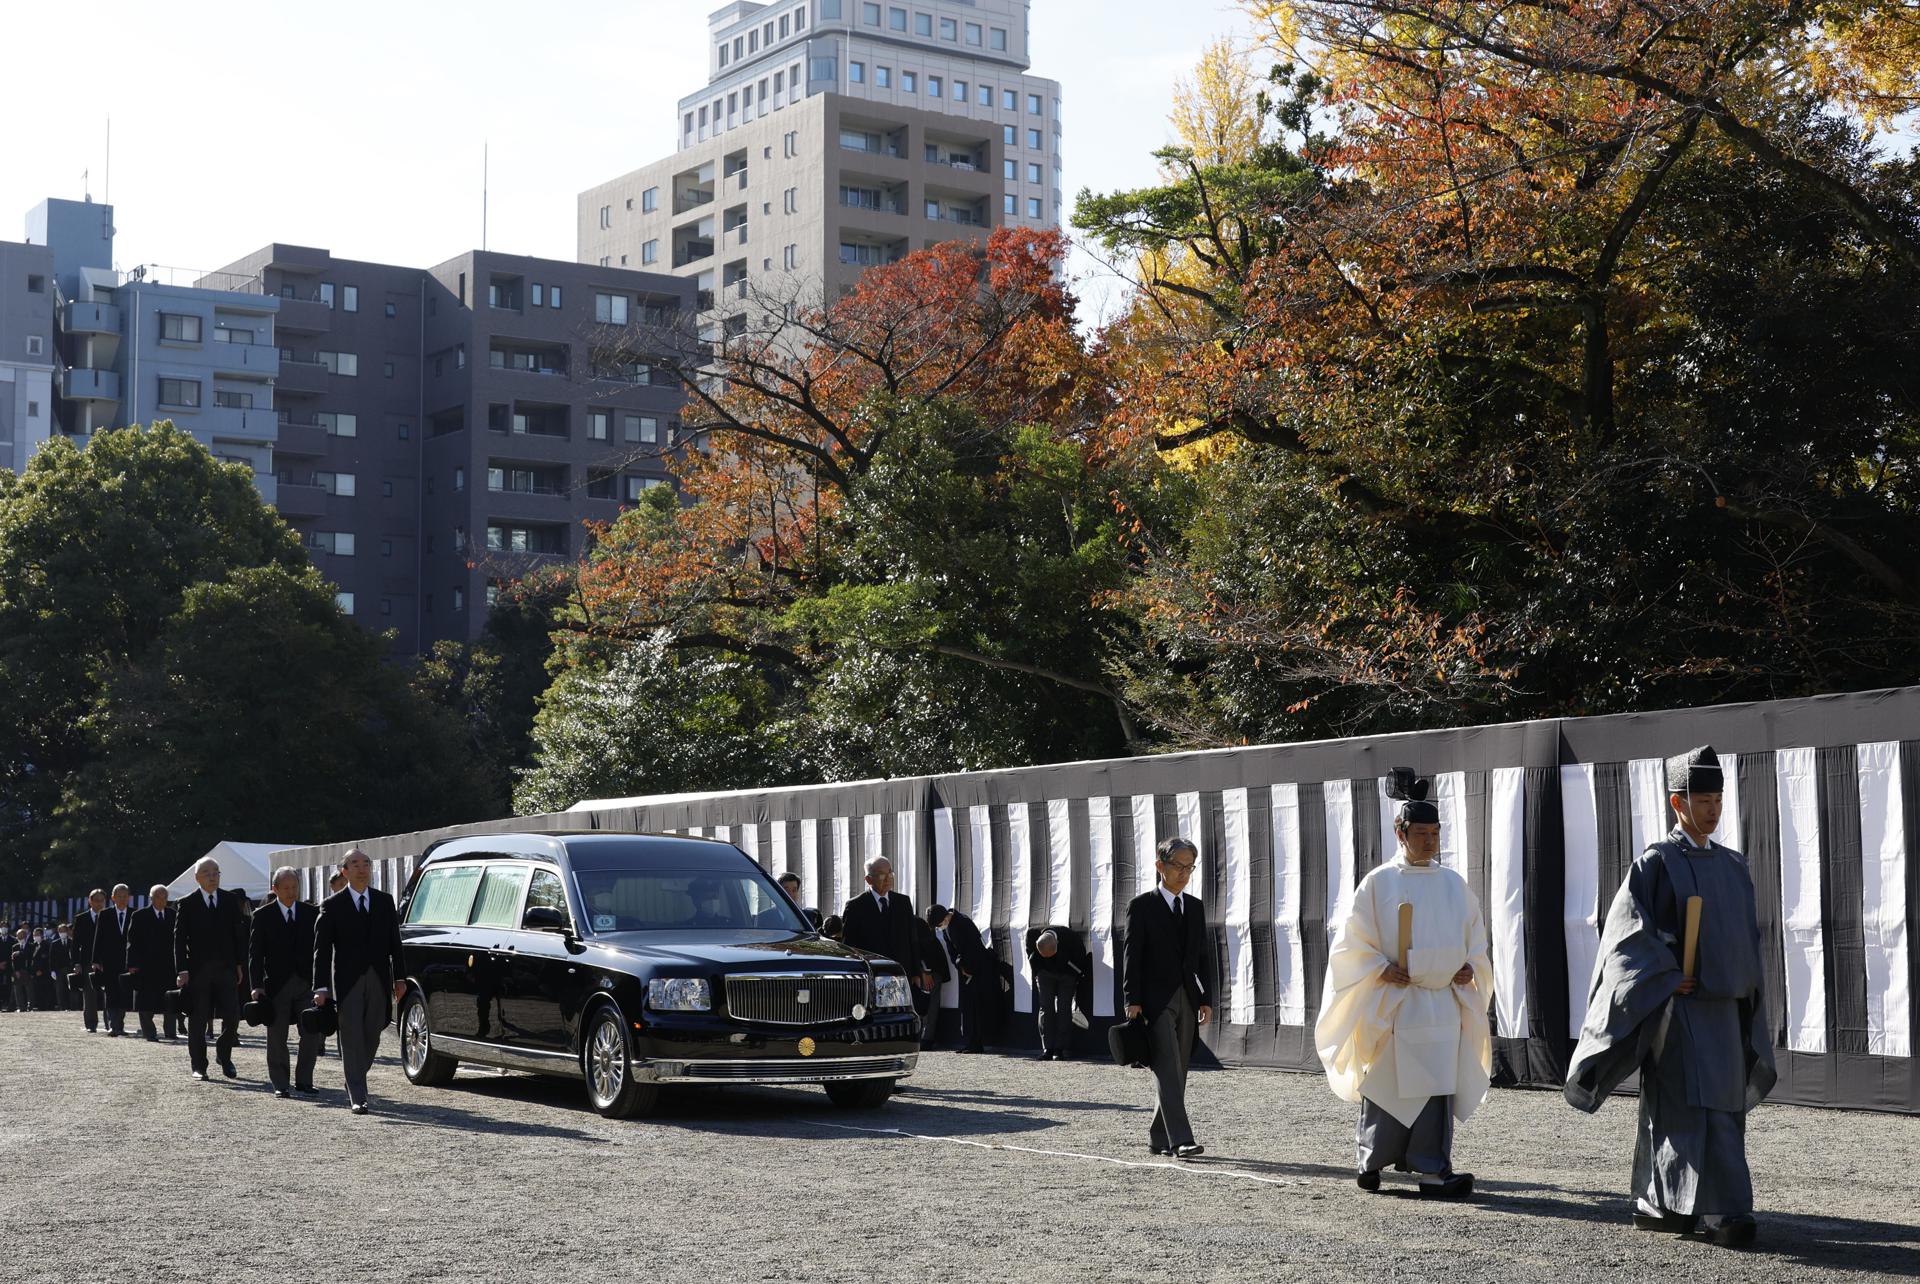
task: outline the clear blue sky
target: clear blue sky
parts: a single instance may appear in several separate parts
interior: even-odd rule
[[[342,0],[308,7],[261,0],[93,0],[88,5],[10,5],[0,22],[10,54],[0,90],[8,132],[0,147],[0,239],[19,240],[27,211],[45,196],[81,197],[84,170],[96,201],[107,196],[106,131],[112,117],[111,196],[116,206],[116,263],[212,269],[273,241],[324,246],[340,256],[427,266],[480,244],[482,141],[491,140],[490,247],[499,250],[572,260],[576,192],[671,151],[676,101],[704,78],[706,16],[722,0],[569,0],[543,5],[481,0],[456,5]],[[1215,35],[1247,29],[1230,0],[1169,6],[1162,0],[1035,0],[1032,18],[1034,72],[1064,82],[1066,191],[1113,189],[1152,181],[1151,151],[1165,143],[1171,86]]]

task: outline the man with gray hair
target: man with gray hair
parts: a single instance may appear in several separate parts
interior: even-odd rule
[[[194,1080],[207,1080],[207,1028],[214,1014],[220,1016],[223,1025],[216,1044],[220,1068],[227,1079],[238,1077],[231,1055],[238,1038],[239,986],[244,983],[248,928],[238,893],[220,886],[221,867],[210,856],[197,863],[193,872],[199,890],[184,897],[175,919],[174,948],[177,987],[185,993],[188,1009],[188,1050]]]
[[[282,866],[272,873],[272,898],[253,913],[250,935],[249,964],[253,1001],[267,1005],[266,1059],[275,1097],[286,1099],[295,1090],[307,1095],[316,1091],[312,1080],[321,1040],[302,1027],[300,1035],[297,1072],[290,1077],[288,1035],[313,988],[314,932],[319,911],[298,898],[299,874],[292,866]]]
[[[1030,975],[1033,979],[1041,1047],[1040,1060],[1059,1060],[1067,1057],[1073,1025],[1072,1011],[1082,972],[1061,952],[1059,935],[1050,928],[1039,934],[1028,957]]]
[[[112,906],[98,918],[91,947],[90,970],[99,987],[108,1036],[117,1038],[123,1036],[125,1011],[128,1005],[122,982],[126,964],[126,942],[132,914],[130,887],[121,882],[112,889]]]
[[[392,1018],[393,1005],[406,995],[406,982],[397,908],[388,893],[370,886],[372,863],[366,852],[351,848],[341,864],[348,885],[324,901],[315,924],[313,975],[315,1006],[334,1005],[337,1011],[339,1051],[352,1113],[368,1114],[367,1074],[375,1058],[381,1031]]]
[[[169,890],[163,883],[150,887],[149,904],[131,916],[126,945],[126,974],[144,1038],[149,1041],[158,1041],[160,1037],[155,1025],[156,1011],[164,1013],[165,1037],[170,1041],[178,1038],[177,1020],[174,1008],[165,1001],[173,976],[173,940],[174,914],[169,908]]]

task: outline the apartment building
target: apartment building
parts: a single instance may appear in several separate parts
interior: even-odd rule
[[[679,101],[675,154],[581,193],[578,204],[578,256],[582,263],[660,271],[691,279],[709,331],[742,329],[750,307],[786,300],[815,305],[838,297],[867,268],[949,239],[984,239],[996,226],[1059,227],[1064,211],[1060,86],[1028,72],[1028,0],[783,0],[777,4],[738,0],[710,15],[709,82]]]
[[[43,244],[0,242],[0,467],[17,472],[25,468],[29,458],[55,431],[55,310],[54,262],[51,250]]]
[[[535,567],[581,556],[587,536],[583,521],[610,520],[651,486],[668,484],[664,459],[674,447],[682,396],[677,384],[632,358],[634,343],[607,340],[644,332],[692,306],[692,284],[666,276],[476,250],[427,269],[334,258],[327,249],[273,243],[208,278],[239,283],[278,303],[279,368],[273,472],[280,512],[296,527],[348,613],[373,630],[394,629],[401,653],[424,651],[439,639],[469,640],[479,632],[498,585]],[[626,358],[615,369],[594,354],[611,350]]]

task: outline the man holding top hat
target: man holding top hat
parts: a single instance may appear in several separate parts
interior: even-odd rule
[[[174,912],[173,944],[177,985],[187,1006],[188,1048],[193,1079],[206,1081],[208,1063],[206,1035],[215,1016],[222,1021],[215,1048],[222,1073],[230,1080],[238,1075],[231,1056],[236,1043],[239,1012],[239,985],[244,982],[248,927],[238,892],[220,886],[221,868],[213,857],[203,857],[193,868],[198,890],[183,897]]]
[[[1316,1030],[1316,1046],[1334,1094],[1361,1107],[1356,1135],[1357,1184],[1366,1191],[1378,1190],[1383,1168],[1430,1175],[1420,1186],[1422,1195],[1455,1199],[1472,1193],[1473,1175],[1453,1171],[1453,1124],[1468,1119],[1488,1095],[1491,1067],[1488,938],[1480,905],[1462,875],[1437,863],[1441,833],[1438,806],[1427,798],[1429,782],[1397,768],[1390,779],[1389,795],[1401,800],[1394,822],[1398,854],[1363,878],[1342,921],[1336,924]]]
[[[1741,854],[1710,840],[1721,819],[1723,773],[1713,748],[1704,746],[1667,760],[1666,781],[1676,826],[1634,861],[1608,912],[1578,1047],[1568,1069],[1563,1095],[1578,1109],[1591,1113],[1634,1071],[1640,1071],[1639,1126],[1633,1162],[1636,1228],[1706,1237],[1722,1245],[1751,1245],[1757,1232],[1744,1136],[1745,1115],[1762,1101],[1777,1079],[1761,993],[1760,939],[1751,877]]]
[[[290,1075],[288,1034],[313,990],[314,938],[318,910],[312,905],[297,899],[299,874],[292,866],[282,866],[274,872],[271,885],[273,897],[253,913],[250,930],[249,961],[252,1003],[262,1005],[267,1030],[266,1059],[275,1097],[286,1099],[295,1090],[307,1095],[316,1091],[312,1080],[321,1040],[304,1028],[300,1029],[297,1071]]]
[[[1192,1050],[1199,1027],[1208,1023],[1212,1014],[1212,966],[1204,904],[1185,892],[1199,859],[1196,844],[1176,835],[1162,841],[1155,850],[1157,886],[1129,902],[1123,983],[1127,1020],[1144,1019],[1148,1028],[1151,1067],[1155,1080],[1155,1109],[1149,1128],[1149,1150],[1155,1154],[1187,1159],[1203,1154],[1204,1147],[1196,1142],[1184,1100]]]
[[[406,985],[398,916],[394,900],[384,891],[370,887],[371,858],[358,848],[349,850],[341,866],[347,885],[323,902],[314,926],[313,997],[316,1008],[335,1010],[340,1056],[352,1113],[368,1114],[367,1074],[375,1058],[382,1029],[392,1018],[393,1004],[405,997]]]

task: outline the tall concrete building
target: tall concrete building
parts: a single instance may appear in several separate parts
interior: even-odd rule
[[[0,245],[0,365],[19,359],[11,331],[21,325],[27,362],[42,352],[40,371],[17,370],[12,378],[16,415],[0,410],[0,439],[13,438],[0,463],[18,471],[39,444],[58,432],[83,440],[96,431],[169,418],[223,459],[247,466],[268,502],[276,500],[271,462],[275,433],[273,383],[279,371],[273,324],[278,301],[216,288],[198,288],[155,280],[142,268],[123,275],[113,269],[113,207],[89,201],[49,199],[28,214],[25,245]],[[34,391],[49,385],[52,396],[35,396]]]
[[[578,203],[578,257],[583,263],[664,271],[693,280],[708,332],[741,329],[751,308],[790,298],[812,305],[836,299],[866,268],[949,239],[983,239],[997,226],[1056,228],[1063,219],[1060,84],[1029,74],[1028,0],[736,0],[710,16],[709,82],[678,102],[675,154],[581,193]]]
[[[372,630],[394,629],[399,652],[423,651],[438,639],[469,640],[480,631],[497,585],[540,565],[578,558],[584,550],[584,520],[610,520],[647,489],[668,481],[663,459],[674,448],[682,393],[664,374],[630,360],[633,343],[613,332],[653,333],[669,315],[692,307],[692,283],[661,275],[485,252],[467,253],[428,270],[337,258],[324,249],[273,243],[207,277],[276,303],[279,347],[273,468],[278,505],[338,592],[341,607]],[[598,355],[610,350],[630,359],[613,369]]]

